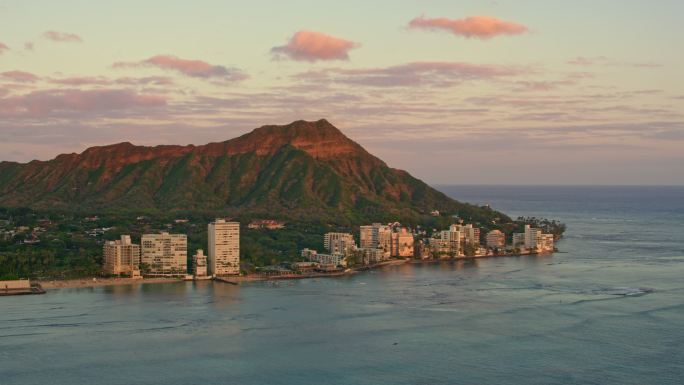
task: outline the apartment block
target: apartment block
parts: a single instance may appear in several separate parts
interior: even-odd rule
[[[505,234],[499,230],[492,230],[486,234],[486,247],[493,249],[503,249],[505,246]]]
[[[158,275],[187,275],[187,236],[184,234],[171,234],[163,232],[159,234],[143,234],[141,240],[141,261],[147,267],[149,274]]]
[[[133,277],[140,277],[140,272],[139,268],[140,262],[140,245],[133,244],[129,235],[121,235],[120,240],[104,242],[103,253],[104,264],[103,269],[105,273],[115,275],[129,275]]]
[[[394,257],[413,257],[414,253],[414,238],[413,234],[407,228],[401,228],[391,233],[391,246],[390,255]]]
[[[349,255],[354,252],[356,248],[356,244],[353,235],[348,233],[338,233],[333,232],[324,234],[324,246],[327,251],[332,254],[338,254]]]
[[[208,244],[209,248],[208,261],[208,273],[215,276],[236,275],[240,274],[240,226],[239,222],[228,222],[222,219],[217,219],[208,225]]]

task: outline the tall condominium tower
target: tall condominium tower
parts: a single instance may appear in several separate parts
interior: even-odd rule
[[[165,232],[158,234],[143,234],[141,240],[141,260],[146,266],[151,274],[174,275],[183,275],[187,274],[187,236],[184,234],[171,234]]]
[[[217,219],[208,225],[208,269],[209,274],[216,276],[231,275],[238,275],[240,271],[240,226],[239,222],[227,222],[222,219]]]

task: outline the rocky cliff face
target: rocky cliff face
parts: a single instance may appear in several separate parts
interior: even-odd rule
[[[235,139],[203,145],[145,147],[126,143],[90,148],[80,154],[63,154],[50,161],[33,161],[26,164],[0,162],[0,206],[19,206],[73,210],[113,209],[246,210],[266,212],[276,216],[330,214],[358,218],[373,218],[379,215],[422,215],[434,209],[485,219],[503,214],[454,201],[403,171],[391,168],[350,139],[325,119],[315,122],[297,121],[285,126],[263,126]]]

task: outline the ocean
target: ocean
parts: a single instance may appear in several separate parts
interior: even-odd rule
[[[165,384],[369,384],[684,384],[684,187],[560,187],[438,186],[443,192],[465,202],[488,204],[513,216],[536,216],[562,220],[569,228],[555,255],[499,258],[388,267],[341,278],[249,283],[237,286],[209,282],[164,284],[52,290],[44,295],[0,298],[0,385],[58,384]]]

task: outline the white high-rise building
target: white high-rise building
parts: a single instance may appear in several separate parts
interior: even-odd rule
[[[187,275],[187,236],[184,234],[171,234],[164,232],[159,234],[143,234],[141,238],[141,257],[142,263],[146,265],[149,270],[149,273],[157,275]]]
[[[126,274],[135,277],[140,277],[140,272],[139,268],[140,262],[140,245],[133,244],[129,235],[121,235],[120,240],[104,242],[103,253],[104,264],[103,268],[105,273],[115,275]]]
[[[208,261],[208,266],[209,274],[214,276],[233,275],[238,275],[240,272],[240,226],[239,222],[227,222],[222,219],[217,219],[208,225],[208,244],[209,248]]]
[[[534,249],[541,250],[542,246],[542,230],[538,228],[533,228],[529,225],[525,225],[524,238],[524,244],[525,248],[530,249]]]
[[[350,255],[356,248],[356,244],[352,234],[346,233],[326,233],[324,236],[324,246],[326,250],[332,254],[337,254]]]

